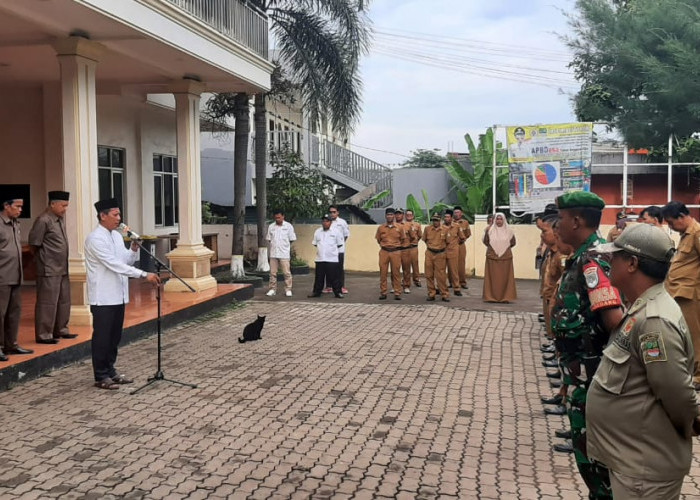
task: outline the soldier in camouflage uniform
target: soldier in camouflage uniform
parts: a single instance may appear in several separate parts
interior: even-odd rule
[[[564,384],[568,384],[570,388],[567,398],[567,411],[571,427],[572,441],[578,469],[589,490],[589,499],[612,499],[608,470],[601,464],[593,463],[588,459],[586,450],[585,407],[588,388],[599,363],[610,333],[623,317],[619,293],[610,283],[608,278],[609,266],[600,256],[589,253],[590,249],[605,241],[597,233],[604,204],[603,200],[593,193],[580,191],[568,193],[558,197],[556,202],[559,213],[557,232],[563,243],[571,245],[575,250],[573,254],[567,261],[555,299],[551,318]]]

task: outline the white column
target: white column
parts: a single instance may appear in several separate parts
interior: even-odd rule
[[[96,114],[95,71],[99,57],[103,52],[103,47],[99,44],[80,37],[70,37],[55,42],[54,47],[58,55],[61,78],[61,111],[63,188],[71,193],[70,205],[66,217],[66,225],[69,243],[69,269],[71,288],[71,313],[70,324],[75,325],[91,325],[92,319],[87,301],[86,272],[84,253],[84,241],[96,222],[93,204],[98,199],[97,141]]]
[[[179,214],[179,237],[176,249],[168,254],[172,269],[191,286],[198,291],[216,287],[216,282],[210,273],[210,258],[214,253],[203,245],[201,214],[201,182],[200,111],[200,96],[205,87],[202,83],[192,80],[183,80],[172,87],[176,102]],[[176,292],[189,291],[178,279],[170,279],[165,286],[165,291]]]

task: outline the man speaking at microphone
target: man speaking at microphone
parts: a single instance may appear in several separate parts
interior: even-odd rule
[[[116,230],[120,227],[121,217],[120,209],[116,199],[99,200],[95,205],[99,225],[87,237],[85,243],[85,251],[88,299],[93,317],[92,354],[93,368],[96,387],[109,390],[119,389],[119,385],[134,382],[122,374],[118,374],[114,366],[122,333],[125,309],[125,305],[129,302],[129,293],[128,278],[145,278],[156,286],[161,282],[157,274],[146,272],[132,266],[138,257],[138,243],[132,242],[130,250],[125,248],[122,235]]]

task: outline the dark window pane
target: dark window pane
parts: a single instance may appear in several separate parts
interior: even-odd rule
[[[107,199],[112,197],[111,172],[109,169],[103,168],[98,168],[98,185],[99,199],[102,200]]]
[[[163,190],[164,226],[174,226],[174,202],[173,177],[170,175],[164,175],[163,178],[164,189]]]
[[[122,217],[125,218],[126,216],[124,203],[123,192],[123,174],[113,171],[112,179],[113,185],[112,187],[113,191],[113,197],[117,199],[119,206],[121,209]]]
[[[124,168],[123,161],[123,150],[117,149],[112,149],[111,152],[112,164],[110,165],[114,168]]]
[[[173,170],[171,170],[175,173],[179,172],[178,171],[178,162],[177,157],[173,157],[172,162]]]
[[[174,185],[174,197],[175,201],[174,220],[175,224],[179,224],[179,187],[178,178],[179,177],[175,176],[173,181]]]
[[[162,194],[162,178],[159,174],[154,177],[154,197],[155,219],[155,225],[159,226],[163,225],[163,213]]]
[[[172,157],[163,156],[163,171],[168,172],[172,172]]]
[[[153,168],[154,172],[158,172],[163,170],[162,165],[162,157],[159,155],[154,155],[153,160]]]
[[[109,149],[105,147],[99,147],[98,145],[98,166],[105,167],[109,167],[110,165],[109,160]]]

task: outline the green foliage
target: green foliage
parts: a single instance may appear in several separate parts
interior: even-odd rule
[[[444,168],[448,161],[446,157],[438,153],[439,149],[427,150],[423,149],[419,149],[415,151],[412,151],[412,155],[409,159],[402,163],[402,168]]]
[[[684,163],[700,162],[700,138],[697,133],[692,136],[684,139],[675,138],[672,150],[672,154],[674,161]],[[668,144],[667,142],[659,146],[653,147],[649,149],[649,159],[654,162],[663,162],[668,160]]]
[[[479,143],[477,147],[468,133],[465,137],[469,150],[473,172],[469,171],[453,158],[446,168],[452,178],[458,202],[462,208],[466,219],[473,223],[476,214],[488,214],[493,213],[492,193],[493,171],[494,138],[492,129],[488,128],[485,134],[479,135]],[[507,169],[498,169],[496,180],[496,204],[501,205],[507,204],[509,199],[509,178]],[[496,165],[507,165],[507,151],[497,142],[496,159]]]
[[[445,209],[450,208],[450,206],[441,202],[431,205],[429,201],[427,192],[423,189],[421,192],[424,204],[422,207],[413,194],[409,194],[406,199],[406,208],[414,211],[415,219],[423,224],[427,224],[430,223],[430,215],[434,213],[443,213]]]
[[[373,208],[376,203],[387,197],[391,194],[391,190],[387,189],[380,192],[376,194],[370,198],[361,206],[362,210],[367,210]]]
[[[568,18],[575,34],[565,40],[575,55],[571,65],[582,87],[574,99],[575,110],[579,119],[590,121],[606,121],[619,130],[630,146],[663,148],[671,134],[682,143],[700,130],[700,50],[700,0],[619,0],[612,2],[605,0],[577,0],[576,13]]]
[[[268,211],[278,208],[284,211],[286,220],[292,221],[298,218],[308,218],[321,217],[328,205],[333,204],[333,184],[316,169],[305,164],[300,155],[284,145],[279,151],[270,151],[270,162],[274,170],[271,178],[267,180],[268,201],[269,201]]]
[[[223,224],[227,222],[227,218],[224,216],[215,215],[212,211],[210,202],[202,201],[202,224]]]

